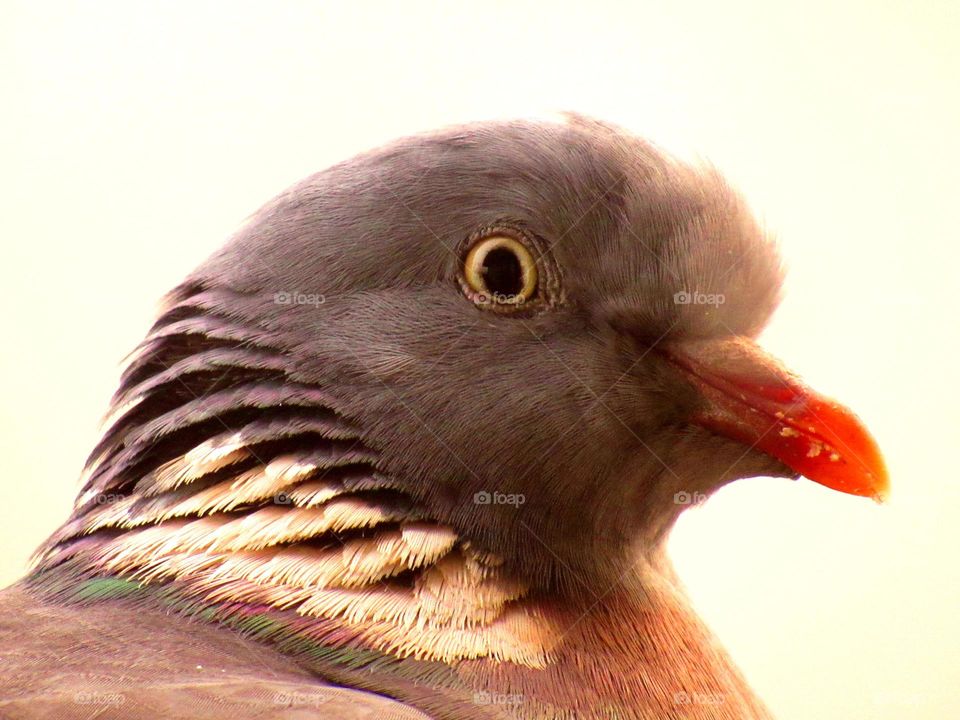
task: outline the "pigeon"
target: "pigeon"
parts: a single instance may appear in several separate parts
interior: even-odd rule
[[[877,444],[852,411],[809,387],[755,343],[780,298],[783,270],[776,244],[720,173],[707,163],[690,163],[617,126],[572,113],[557,121],[498,121],[464,125],[402,139],[309,176],[265,205],[218,251],[169,294],[147,336],[127,360],[100,439],[90,455],[73,512],[37,551],[28,575],[0,594],[0,716],[12,718],[377,718],[453,720],[648,719],[742,720],[771,717],[732,660],[693,610],[664,547],[679,515],[735,479],[760,476],[812,481],[841,492],[882,501],[890,484]]]

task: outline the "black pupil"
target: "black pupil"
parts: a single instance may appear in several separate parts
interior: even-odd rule
[[[482,265],[484,281],[487,288],[491,293],[508,296],[518,296],[523,289],[523,270],[519,259],[513,251],[505,248],[494,248],[484,257]]]

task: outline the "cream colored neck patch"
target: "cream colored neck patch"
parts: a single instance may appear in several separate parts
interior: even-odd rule
[[[497,560],[460,541],[453,529],[434,523],[404,504],[395,506],[362,492],[348,490],[316,452],[284,454],[206,487],[199,481],[253,451],[234,444],[214,453],[207,442],[152,474],[164,486],[149,493],[137,492],[90,509],[57,536],[60,543],[112,530],[126,530],[120,534],[104,534],[102,543],[85,543],[75,556],[98,571],[135,579],[147,585],[179,579],[204,601],[265,604],[348,626],[371,647],[398,656],[447,661],[488,656],[534,667],[544,666],[559,633],[522,602],[527,589],[504,574]],[[390,582],[405,572],[412,576],[411,582]],[[184,490],[196,486],[196,492],[184,495]],[[46,558],[54,563],[56,552]]]

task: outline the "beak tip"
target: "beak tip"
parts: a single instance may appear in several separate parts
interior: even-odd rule
[[[882,474],[878,477],[874,487],[874,491],[872,499],[879,504],[884,504],[890,499],[890,486],[889,477],[884,467]]]

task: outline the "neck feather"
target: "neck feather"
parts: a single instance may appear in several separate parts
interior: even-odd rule
[[[191,285],[178,290],[123,374],[105,434],[89,460],[84,487],[70,518],[37,553],[33,586],[65,602],[117,601],[156,605],[221,624],[274,644],[330,679],[398,696],[441,718],[644,718],[648,717],[765,718],[730,663],[675,590],[670,572],[652,566],[613,590],[581,602],[540,597],[496,557],[435,520],[378,469],[376,453],[364,444],[362,430],[334,409],[324,389],[290,378],[280,339],[242,317],[245,299]]]

